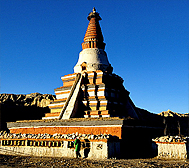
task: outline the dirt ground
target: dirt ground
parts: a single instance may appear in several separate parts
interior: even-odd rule
[[[154,167],[152,168],[167,167],[171,168],[173,167],[184,168],[189,167],[189,160],[178,160],[180,161],[172,160],[159,160],[154,158],[152,159],[112,159],[98,160],[80,159],[72,158],[74,159],[66,158],[58,158],[38,157],[34,157],[12,156],[0,155],[0,168],[11,168],[13,167],[18,168],[16,167],[25,168],[59,168],[63,167],[80,168],[84,168],[88,167],[95,168],[126,168],[137,168],[142,167],[149,168]]]

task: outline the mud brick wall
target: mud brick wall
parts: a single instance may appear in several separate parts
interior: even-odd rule
[[[158,158],[163,159],[187,159],[188,155],[187,146],[187,144],[183,142],[178,143],[180,142],[172,143],[174,142],[158,142],[156,143],[158,146]]]

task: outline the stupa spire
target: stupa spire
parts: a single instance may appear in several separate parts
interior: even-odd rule
[[[82,49],[91,48],[95,48],[104,49],[105,47],[105,43],[102,41],[104,41],[101,29],[99,24],[99,20],[102,20],[95,8],[92,9],[94,10],[90,13],[89,14],[87,18],[89,20],[89,24],[84,38],[84,42],[82,44]]]
[[[111,73],[113,68],[111,66],[108,60],[106,52],[104,51],[105,47],[105,45],[101,29],[99,24],[99,20],[102,20],[95,8],[92,9],[94,10],[90,13],[89,14],[87,18],[89,21],[89,23],[84,37],[84,41],[82,44],[82,51],[80,52],[78,61],[74,68],[74,72],[77,73],[81,73],[83,70],[88,71],[98,71],[96,70],[106,71]]]

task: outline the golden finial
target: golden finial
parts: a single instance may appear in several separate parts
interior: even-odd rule
[[[93,13],[96,13],[96,10],[94,6],[93,9]]]
[[[96,12],[95,6],[90,14],[89,12],[89,14],[87,18],[89,21],[91,18],[95,18],[94,17],[98,20],[102,20],[101,17],[100,17],[98,12]]]

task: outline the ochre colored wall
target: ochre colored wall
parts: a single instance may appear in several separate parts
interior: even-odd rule
[[[122,133],[122,128],[121,126],[117,127],[83,127],[75,126],[77,127],[43,127],[33,128],[35,127],[29,128],[15,128],[17,129],[12,128],[10,129],[10,133],[34,134],[46,134],[44,133],[53,134],[57,133],[62,134],[70,134],[78,132],[78,133],[85,134],[93,134],[95,135],[100,134],[104,134],[104,133],[119,137],[119,139],[121,139]]]

